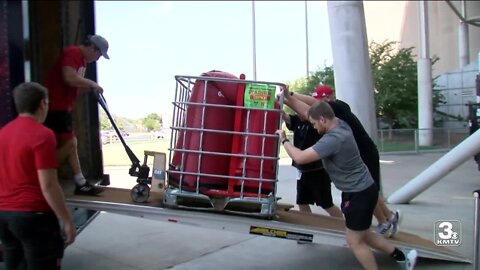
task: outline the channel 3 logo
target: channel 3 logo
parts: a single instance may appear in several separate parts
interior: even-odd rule
[[[440,246],[459,246],[462,240],[461,231],[461,222],[457,220],[440,220],[435,222],[434,231],[434,241],[435,245]]]

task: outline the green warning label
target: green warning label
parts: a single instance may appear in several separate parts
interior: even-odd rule
[[[275,93],[276,87],[272,85],[262,84],[247,84],[245,89],[244,102],[244,106],[246,107],[264,109],[273,109],[275,100]]]

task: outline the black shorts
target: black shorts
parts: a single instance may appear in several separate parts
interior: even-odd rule
[[[54,131],[54,133],[63,133],[72,132],[73,130],[73,124],[72,113],[69,111],[49,111],[46,119],[45,120],[44,125]]]
[[[324,169],[314,171],[302,173],[300,178],[297,182],[297,194],[296,203],[301,205],[312,204],[316,204],[324,209],[328,209],[334,205],[331,192],[331,181],[327,173]]]
[[[67,140],[71,139],[75,136],[74,131],[73,123],[73,119],[71,111],[49,111],[46,119],[45,120],[44,125],[52,130],[55,134],[58,140]]]
[[[38,270],[42,269],[60,269],[61,258],[63,257],[64,247],[63,239],[57,218],[53,213],[41,212],[16,212],[0,211],[0,239],[3,246],[4,260],[6,269],[16,269],[24,259],[31,270],[32,269]]]
[[[363,231],[369,229],[371,225],[372,221],[373,214],[378,198],[378,189],[375,184],[373,184],[361,192],[342,192],[342,201],[341,208],[345,218],[346,227],[351,230],[356,231]]]
[[[378,189],[379,191],[381,187],[380,178],[381,178],[380,171],[380,159],[378,151],[376,149],[374,152],[373,148],[370,152],[369,150],[368,153],[364,153],[361,157],[363,161],[366,165]]]

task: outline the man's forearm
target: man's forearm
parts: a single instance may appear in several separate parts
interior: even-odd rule
[[[64,222],[71,222],[72,220],[70,213],[67,208],[65,203],[65,199],[63,195],[63,193],[58,183],[56,184],[52,183],[47,189],[43,191],[43,196],[44,194],[45,199],[54,212],[58,219]]]
[[[71,222],[72,218],[66,206],[65,201],[62,190],[58,182],[56,174],[56,170],[52,169],[46,170],[40,170],[38,174],[40,186],[44,197],[50,207],[51,207],[58,219],[64,222]]]
[[[284,147],[286,151],[289,156],[293,161],[297,162],[301,152],[303,151],[301,150],[296,147],[291,143],[289,142],[285,142],[284,145]]]
[[[310,107],[309,105],[303,102],[294,95],[292,96],[290,96],[285,102],[285,104],[291,108],[292,110],[296,112],[299,117],[303,120],[308,120],[308,111]]]
[[[297,99],[305,103],[310,106],[314,104],[314,103],[318,101],[318,100],[311,96],[297,93],[294,94]]]
[[[93,81],[92,80],[80,77],[78,77],[76,78],[71,80],[67,83],[71,86],[76,87],[82,92],[89,91],[93,88],[95,87],[96,83]]]

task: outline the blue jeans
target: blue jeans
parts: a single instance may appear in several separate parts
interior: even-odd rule
[[[63,255],[64,246],[59,224],[58,220],[53,213],[41,212],[26,212],[0,211],[0,237],[3,247],[4,263],[7,270],[15,269],[42,270],[52,270],[60,269]]]

